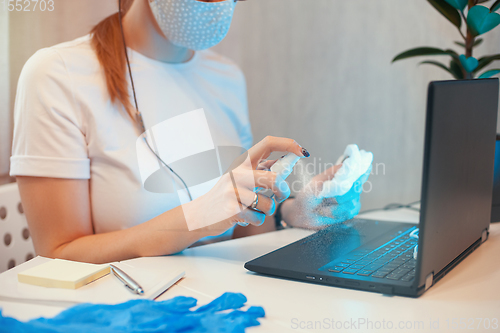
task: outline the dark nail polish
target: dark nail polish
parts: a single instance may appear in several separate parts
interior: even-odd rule
[[[310,153],[306,150],[308,149],[302,148],[302,152],[303,156],[307,158],[308,157],[310,157]]]

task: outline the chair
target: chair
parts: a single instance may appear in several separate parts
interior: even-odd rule
[[[0,273],[31,259],[35,256],[34,248],[21,202],[17,183],[8,184],[0,186]]]

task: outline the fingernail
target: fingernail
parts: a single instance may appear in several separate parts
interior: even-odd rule
[[[310,153],[306,150],[308,149],[302,148],[302,152],[303,156],[307,158],[308,157],[310,157]]]

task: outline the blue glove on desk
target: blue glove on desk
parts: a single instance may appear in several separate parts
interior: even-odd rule
[[[251,307],[246,311],[239,310],[247,301],[246,297],[239,293],[226,293],[210,303],[193,311],[189,310],[197,304],[196,298],[179,296],[169,300],[158,302],[147,300],[133,300],[118,305],[86,304],[78,305],[64,311],[55,317],[50,319],[42,318],[32,320],[24,323],[12,318],[5,317],[0,313],[0,332],[69,332],[73,333],[84,332],[234,332],[244,332],[247,327],[260,325],[257,319],[265,316],[264,308],[260,307]]]

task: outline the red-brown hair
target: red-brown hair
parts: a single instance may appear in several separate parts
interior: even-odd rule
[[[130,97],[128,91],[128,84],[126,78],[126,64],[125,51],[121,31],[119,13],[115,13],[98,23],[91,31],[92,36],[91,43],[96,53],[97,57],[104,72],[106,81],[107,88],[110,98],[113,103],[121,103],[125,108],[128,114],[135,120],[135,110],[130,101]],[[122,15],[124,15],[130,8],[134,0],[117,0],[121,1]]]

